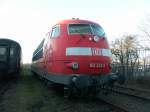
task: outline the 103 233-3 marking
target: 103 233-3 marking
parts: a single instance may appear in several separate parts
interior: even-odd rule
[[[105,66],[105,64],[99,63],[90,63],[89,66],[91,68],[104,68]]]

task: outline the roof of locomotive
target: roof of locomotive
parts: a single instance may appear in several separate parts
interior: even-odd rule
[[[99,24],[88,20],[74,19],[69,19],[67,20],[63,20],[57,23],[60,24]]]
[[[13,40],[5,38],[0,38],[0,44],[8,44],[12,43],[16,45],[21,48],[20,44],[17,42]]]

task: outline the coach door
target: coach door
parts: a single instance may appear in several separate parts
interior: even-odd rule
[[[17,57],[17,51],[15,47],[14,45],[14,47],[10,47],[9,54],[10,55],[9,58],[10,61],[9,62],[10,68],[16,68],[17,63],[17,59],[18,55]]]

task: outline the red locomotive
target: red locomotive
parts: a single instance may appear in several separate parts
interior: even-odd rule
[[[102,27],[98,24],[90,21],[77,19],[72,19],[70,20],[65,20],[61,21],[52,27],[52,29],[46,34],[46,38],[42,40],[42,41],[36,50],[34,51],[32,61],[32,71],[48,80],[53,82],[56,83],[64,85],[64,86],[69,88],[70,91],[80,91],[80,93],[86,93],[92,91],[97,91],[99,87],[109,84],[117,79],[116,75],[109,74],[111,73],[111,54],[107,40],[106,35]]]

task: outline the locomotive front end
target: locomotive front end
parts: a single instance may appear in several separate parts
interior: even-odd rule
[[[72,90],[74,87],[85,92],[85,90],[90,91],[98,91],[98,89],[106,85],[112,85],[114,81],[116,81],[118,78],[116,74],[111,74],[111,54],[107,40],[106,35],[102,27],[96,23],[91,22],[89,21],[85,21],[77,20],[74,22],[70,22],[64,26],[66,29],[64,39],[66,41],[63,47],[65,50],[65,55],[63,59],[64,60],[63,70],[64,74],[66,74],[72,76],[70,79],[70,83]]]

